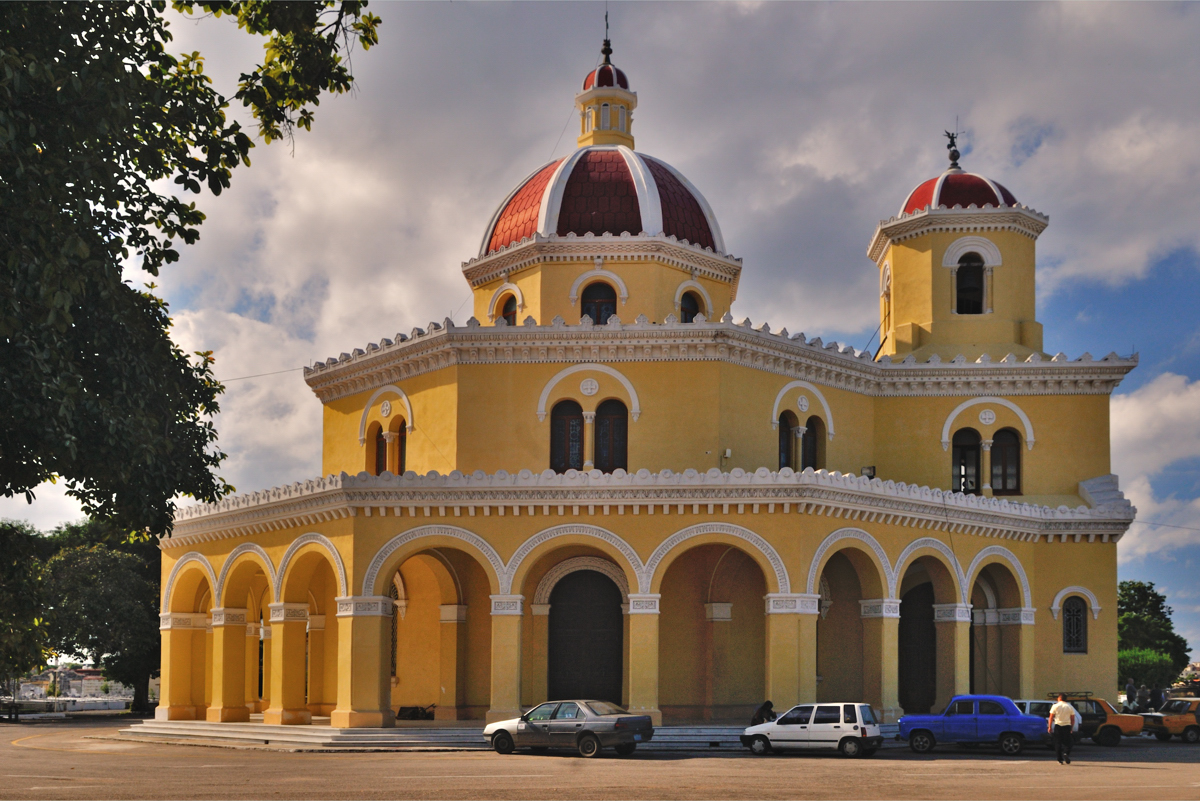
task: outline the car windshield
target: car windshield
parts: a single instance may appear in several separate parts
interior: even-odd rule
[[[860,710],[863,724],[873,725],[877,723],[871,707],[867,705],[861,705]]]
[[[1163,705],[1159,712],[1165,714],[1179,714],[1187,712],[1191,701],[1179,699],[1170,701]]]
[[[599,701],[589,701],[585,703],[592,711],[595,715],[618,715],[627,713],[625,709],[609,702]]]

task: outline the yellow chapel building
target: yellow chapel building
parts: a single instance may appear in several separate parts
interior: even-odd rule
[[[574,102],[581,116],[577,150],[536,169],[499,204],[463,274],[474,294],[474,315],[463,325],[446,319],[355,348],[305,370],[305,381],[323,405],[323,477],[180,510],[163,552],[160,719],[306,724],[327,718],[333,727],[384,727],[420,708],[440,719],[504,719],[550,698],[609,699],[661,722],[742,719],[768,697],[780,709],[798,702],[863,699],[886,720],[942,707],[953,694],[975,691],[1035,699],[1055,690],[1116,691],[1117,543],[1135,515],[1110,468],[1109,398],[1137,358],[1049,355],[1035,313],[1035,244],[1049,221],[994,180],[962,170],[952,148],[950,169],[920,184],[872,234],[867,253],[879,270],[880,349],[872,353],[732,317],[743,263],[730,253],[710,204],[678,169],[635,148],[633,127],[638,98],[605,41],[603,64],[588,73]]]

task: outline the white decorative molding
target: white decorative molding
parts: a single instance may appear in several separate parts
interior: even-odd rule
[[[314,532],[310,532],[297,537],[289,546],[281,560],[275,579],[274,598],[283,598],[282,588],[290,561],[301,548],[309,544],[314,544],[325,550],[331,559],[334,572],[338,580],[339,595],[346,595],[348,591],[348,583],[345,567],[341,556],[333,542],[323,535]]]
[[[174,613],[168,612],[160,614],[160,630],[185,630],[202,629],[206,627],[206,613]]]
[[[1035,442],[1034,431],[1030,419],[1022,409],[1013,402],[1003,398],[987,396],[970,399],[961,403],[949,414],[943,426],[941,443],[944,450],[948,450],[951,442],[950,435],[951,426],[958,415],[968,408],[981,404],[995,404],[1013,411],[1021,421],[1024,427],[1027,449],[1032,450]]]
[[[630,402],[630,412],[632,420],[636,422],[641,414],[640,402],[637,393],[629,379],[617,370],[602,364],[588,363],[571,366],[562,370],[549,380],[540,394],[536,412],[539,421],[544,421],[546,417],[546,403],[553,388],[562,380],[569,376],[580,372],[595,371],[614,378],[622,384],[628,394]]]
[[[537,227],[536,231],[547,233],[557,231],[559,214],[566,186],[576,164],[583,155],[588,152],[588,148],[579,148],[562,160],[552,174],[544,190],[540,203]],[[489,258],[485,250],[481,250],[481,258]]]
[[[803,593],[792,593],[769,593],[764,597],[766,614],[821,614],[821,599],[819,595]]]
[[[1048,217],[1026,206],[1011,207],[1007,206],[976,208],[972,205],[965,209],[959,206],[948,208],[943,205],[936,208],[929,207],[880,221],[868,247],[868,258],[878,264],[891,244],[932,232],[977,232],[1014,231],[1035,240],[1049,223]]]
[[[979,412],[978,418],[981,425],[989,426],[995,423],[996,419],[996,414],[994,410],[990,409],[984,409]]]
[[[502,586],[505,569],[504,563],[494,548],[486,540],[470,531],[458,527],[443,525],[429,525],[416,527],[394,537],[380,547],[367,567],[361,587],[362,595],[372,595],[383,589],[376,586],[379,578],[379,574],[388,558],[406,544],[425,537],[448,537],[460,540],[474,548],[486,561],[491,567],[498,586]]]
[[[824,411],[824,420],[827,430],[827,439],[832,440],[835,432],[834,421],[830,407],[823,393],[812,383],[802,380],[794,380],[784,385],[779,391],[774,402],[771,415],[771,424],[773,429],[778,429],[779,408],[784,397],[791,389],[802,388],[816,396]]]
[[[215,627],[228,626],[240,626],[244,627],[247,623],[247,610],[243,608],[219,607],[211,610],[211,625]]]
[[[1098,619],[1101,608],[1097,598],[1093,592],[1082,586],[1075,585],[1066,587],[1059,591],[1056,595],[1050,608],[1053,619],[1057,620],[1063,602],[1068,596],[1075,595],[1081,596],[1087,600],[1094,619]]]
[[[967,580],[963,585],[963,603],[970,603],[969,593],[971,584],[977,574],[977,570],[984,560],[994,556],[998,557],[1006,561],[1015,573],[1022,590],[1023,607],[1032,608],[1032,597],[1029,582],[1025,571],[1020,561],[1012,551],[1001,546],[990,546],[983,549],[976,555],[965,573]]]
[[[1000,609],[996,610],[999,616],[999,625],[1034,625],[1036,621],[1035,616],[1036,610],[1032,608],[1026,607],[1024,608],[1014,608]]]
[[[532,616],[547,616],[550,614],[551,604],[530,604],[530,608]],[[623,604],[623,611],[627,614],[627,604]]]
[[[865,618],[899,618],[901,601],[895,598],[885,598],[881,599],[866,599],[860,600],[860,617]]]
[[[439,605],[439,621],[442,623],[461,623],[466,621],[468,606],[461,604]]]
[[[277,602],[268,605],[270,623],[303,622],[307,622],[309,615],[309,603],[285,602]]]
[[[711,602],[704,604],[705,612],[705,620],[715,622],[730,622],[732,619],[732,608],[733,604],[728,602]]]
[[[949,245],[944,254],[942,262],[942,267],[955,268],[959,267],[959,260],[965,255],[972,252],[977,253],[983,260],[985,267],[994,267],[1002,265],[1002,256],[999,248],[993,241],[981,236],[972,235],[959,238]]]
[[[708,534],[720,534],[732,536],[750,545],[766,559],[774,574],[776,592],[786,594],[791,592],[790,580],[782,558],[772,545],[764,538],[748,529],[736,525],[723,523],[702,523],[679,530],[663,541],[655,550],[647,561],[644,576],[645,584],[641,589],[648,592],[653,586],[654,577],[659,565],[668,554],[682,543],[692,538]]]
[[[261,637],[261,631],[263,627],[258,623],[254,622],[246,623],[246,636],[255,638],[257,639]]]
[[[807,592],[814,595],[817,591],[819,578],[823,568],[825,555],[839,542],[846,540],[862,543],[874,554],[882,571],[881,582],[891,595],[896,594],[893,590],[896,584],[895,574],[882,545],[871,535],[862,529],[847,527],[834,531],[823,540],[818,547],[811,562],[806,585]]]
[[[901,553],[893,569],[893,582],[889,587],[889,594],[893,596],[898,595],[899,583],[903,581],[904,571],[913,554],[922,549],[930,549],[939,553],[946,561],[954,577],[956,594],[969,599],[969,590],[966,586],[966,579],[961,565],[952,549],[940,540],[930,537],[923,537],[909,543]]]
[[[933,604],[935,622],[964,622],[968,623],[972,622],[972,608],[970,604],[952,604]]]
[[[393,600],[387,596],[365,596],[342,596],[335,598],[338,618],[351,617],[391,617],[393,613]]]
[[[407,432],[411,433],[414,429],[414,423],[412,407],[408,397],[405,392],[393,383],[379,388],[373,393],[365,405],[360,419],[359,436],[360,447],[365,445],[365,438],[367,423],[370,411],[377,399],[383,394],[390,393],[397,395],[405,407],[405,420]]]
[[[651,235],[659,235],[663,234],[662,204],[656,181],[650,170],[641,157],[627,146],[619,145],[615,148],[623,157],[630,171],[639,203],[642,230]]]
[[[495,290],[489,302],[487,313],[488,321],[494,321],[496,317],[496,307],[500,298],[506,293],[510,293],[514,295],[517,303],[517,310],[521,311],[525,309],[525,302],[523,294],[517,285],[507,281],[505,281],[500,287]]]
[[[580,384],[580,393],[588,398],[596,394],[599,390],[599,383],[593,378],[589,377],[584,379]]]
[[[490,596],[491,604],[491,615],[496,616],[521,616],[523,613],[523,606],[524,596],[520,595],[504,594],[494,594]]]
[[[534,595],[533,604],[538,605],[549,604],[552,591],[559,581],[574,572],[588,570],[600,573],[613,581],[621,591],[622,603],[626,602],[629,594],[628,580],[623,570],[615,564],[605,559],[591,556],[579,556],[562,561],[550,568],[540,581]]]
[[[628,614],[659,614],[661,595],[654,593],[631,593],[628,597],[629,607]]]
[[[224,561],[216,582],[215,598],[218,603],[224,602],[224,587],[229,573],[239,558],[250,553],[261,559],[265,570],[269,589],[274,593],[276,581],[276,571],[269,555],[261,546],[253,543],[243,543],[232,550]],[[272,595],[271,600],[277,600],[276,596]]]
[[[616,273],[610,270],[604,269],[602,265],[581,274],[575,279],[570,289],[569,300],[572,306],[576,305],[580,288],[586,283],[600,281],[608,284],[615,290],[623,306],[627,302],[629,295],[627,287],[623,279]]]
[[[511,593],[512,584],[521,565],[531,552],[546,542],[566,536],[584,536],[599,539],[614,547],[626,560],[633,574],[637,577],[640,590],[648,589],[646,570],[633,547],[618,535],[601,527],[583,524],[570,524],[550,527],[532,536],[519,546],[502,572],[500,584],[502,593]],[[622,577],[622,583],[617,584],[623,588],[623,594],[628,596],[628,582]],[[544,599],[539,602],[535,596],[535,602],[544,603]]]
[[[707,318],[711,318],[714,314],[714,305],[708,292],[703,285],[693,279],[689,279],[680,283],[676,290],[674,300],[674,307],[677,312],[681,309],[681,300],[684,293],[690,290],[697,292],[701,297],[706,307],[701,311]]]
[[[161,605],[162,609],[169,609],[172,598],[172,594],[176,578],[188,564],[196,563],[204,571],[209,583],[210,592],[217,588],[217,579],[211,564],[204,555],[194,551],[186,553],[178,559],[172,567],[164,587]]]

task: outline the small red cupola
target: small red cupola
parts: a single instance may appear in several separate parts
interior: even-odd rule
[[[1017,206],[1018,202],[1011,192],[1000,184],[984,176],[964,171],[958,163],[959,154],[952,135],[949,155],[952,165],[942,174],[923,182],[908,195],[900,211],[900,215],[907,215],[929,208],[952,208],[956,206],[966,208],[972,205],[981,208],[988,206],[995,208]]]
[[[624,72],[611,63],[610,57],[613,51],[609,39],[604,39],[602,49],[603,61],[601,65],[587,74],[584,79],[581,91],[586,92],[594,88],[617,87],[628,91],[630,89],[628,80]]]

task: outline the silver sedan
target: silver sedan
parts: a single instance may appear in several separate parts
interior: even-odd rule
[[[650,716],[631,715],[624,709],[610,702],[593,700],[563,700],[541,704],[518,718],[495,722],[484,728],[483,736],[499,754],[510,754],[517,749],[540,751],[552,748],[570,748],[587,758],[596,757],[603,748],[610,747],[620,756],[633,754],[639,743],[648,742],[654,734]]]

